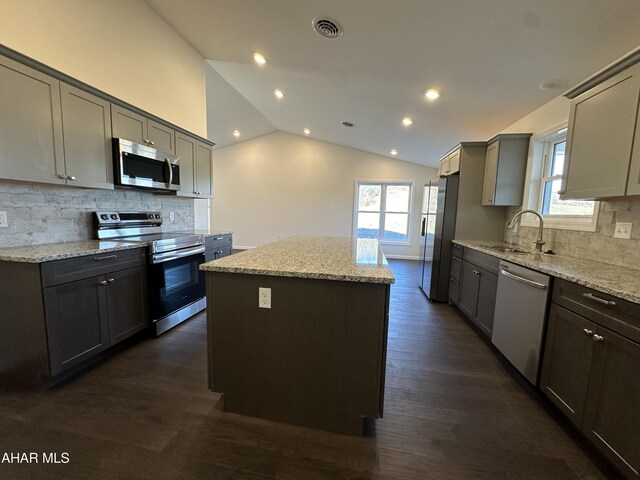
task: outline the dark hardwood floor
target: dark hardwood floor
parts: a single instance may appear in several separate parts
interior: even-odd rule
[[[416,262],[390,261],[398,282],[392,288],[384,419],[368,422],[367,437],[355,437],[290,426],[220,412],[218,395],[208,391],[206,376],[206,320],[202,314],[159,338],[148,339],[126,349],[64,385],[45,392],[35,393],[2,392],[0,399],[0,461],[4,453],[39,452],[39,464],[0,463],[0,479],[353,479],[612,479],[613,472],[599,470],[590,457],[539,402],[519,386],[490,349],[449,305],[430,304],[416,286]],[[69,453],[68,464],[42,464],[42,452]]]

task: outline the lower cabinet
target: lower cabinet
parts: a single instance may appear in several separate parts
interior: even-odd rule
[[[486,335],[490,338],[492,330],[498,279],[497,274],[488,269],[493,269],[495,263],[496,270],[499,262],[497,258],[477,252],[473,252],[469,256],[465,250],[465,258],[462,262],[460,277],[459,296],[457,305],[461,312],[470,320]],[[478,266],[478,263],[482,264],[485,268]],[[470,260],[476,261],[473,264]]]
[[[629,478],[638,478],[640,470],[640,380],[640,333],[640,306],[561,280],[556,280],[546,336],[544,359],[540,386],[543,392],[583,433],[602,452]],[[635,338],[630,338],[612,330],[618,330]]]
[[[147,312],[147,276],[146,267],[137,267],[113,273],[107,276],[107,301],[110,344],[115,344],[146,328],[149,324]]]
[[[232,235],[228,233],[212,236],[205,237],[205,261],[207,262],[231,255],[232,247]]]

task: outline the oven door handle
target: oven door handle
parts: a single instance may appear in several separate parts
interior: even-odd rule
[[[198,246],[190,248],[175,251],[157,254],[153,254],[151,257],[151,263],[156,264],[165,262],[194,255],[200,254],[205,252],[205,246]]]

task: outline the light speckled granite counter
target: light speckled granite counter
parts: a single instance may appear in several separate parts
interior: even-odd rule
[[[569,281],[636,303],[640,303],[640,271],[608,264],[559,255],[519,254],[499,252],[490,248],[491,245],[498,245],[498,242],[476,241],[465,241],[455,240],[453,243],[480,251],[508,261],[523,266]]]
[[[0,249],[0,261],[35,263],[40,263],[57,260],[88,255],[93,255],[136,248],[144,247],[146,244],[115,241],[91,240],[85,241],[12,247]]]
[[[224,231],[209,230],[203,229],[195,229],[197,230],[192,230],[181,232],[176,232],[178,233],[193,234],[202,235],[206,237],[215,236],[225,235],[229,235],[233,233],[230,231],[222,230]],[[173,232],[167,232],[170,233],[175,233]]]
[[[358,282],[392,284],[395,279],[376,239],[356,239],[349,237],[324,237],[298,236],[285,239],[203,264],[200,268],[205,271],[293,277]]]

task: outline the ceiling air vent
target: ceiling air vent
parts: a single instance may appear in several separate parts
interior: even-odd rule
[[[327,17],[321,18],[315,18],[312,20],[312,24],[315,31],[322,36],[326,38],[333,39],[339,38],[343,33],[342,27],[340,25],[337,21],[331,18]]]

